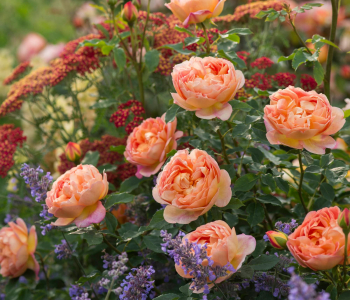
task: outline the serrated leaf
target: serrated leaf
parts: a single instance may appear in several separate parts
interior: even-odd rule
[[[279,263],[280,259],[280,258],[274,255],[268,255],[262,254],[262,255],[250,261],[248,265],[252,267],[255,271],[266,271],[271,269]]]
[[[288,194],[289,190],[289,186],[288,182],[287,182],[283,179],[280,177],[275,177],[275,181],[277,185],[277,187],[283,191],[287,194]]]
[[[116,193],[109,195],[106,199],[105,208],[108,209],[115,205],[123,203],[128,203],[133,201],[134,197],[135,196],[130,194],[124,193]]]
[[[114,59],[116,64],[119,69],[119,73],[120,73],[124,70],[126,63],[126,56],[124,50],[121,48],[115,48],[113,51],[114,55]]]
[[[240,271],[239,275],[243,278],[247,279],[251,279],[252,278],[254,274],[254,270],[252,266],[246,265],[242,266],[239,270]]]
[[[146,53],[144,57],[146,68],[147,66],[147,70],[151,73],[154,72],[157,67],[158,67],[159,63],[160,56],[160,52],[154,49],[147,52]]]
[[[278,62],[292,60],[294,58],[295,54],[295,53],[290,54],[292,55],[286,56],[280,56],[278,60]]]
[[[248,28],[236,28],[232,29],[226,32],[229,34],[247,35],[253,34],[253,32]]]
[[[325,73],[323,68],[319,61],[318,60],[313,62],[313,72],[314,78],[316,81],[319,86],[322,82],[323,82]]]
[[[327,199],[333,201],[335,197],[335,195],[333,187],[329,184],[325,182],[323,182],[320,187],[320,191],[322,196]]]
[[[265,174],[261,176],[262,181],[264,184],[269,186],[272,192],[275,191],[276,187],[276,184],[273,178],[272,174]]]
[[[238,220],[239,222],[238,216],[230,213],[224,213],[223,216],[225,220],[230,227],[231,228],[235,226],[236,224],[237,226]],[[216,218],[213,219],[217,220]]]
[[[271,204],[277,206],[282,206],[282,204],[280,200],[274,196],[270,195],[262,195],[257,198],[257,200],[258,200],[263,203],[267,204]]]
[[[160,229],[167,223],[164,219],[164,209],[160,209],[162,210],[157,211],[153,216],[148,226],[147,227],[148,230],[155,229]]]
[[[95,273],[90,274],[86,276],[83,276],[78,279],[78,283],[83,284],[100,276],[101,275],[100,273],[96,271]]]
[[[186,47],[191,45],[193,44],[197,44],[199,45],[204,43],[205,41],[206,40],[202,37],[188,37],[183,41],[185,41],[185,45]]]
[[[86,165],[91,165],[96,166],[99,160],[100,155],[98,151],[88,151],[85,155],[84,159],[82,160],[81,164]]]
[[[177,105],[178,104],[173,104],[167,111],[165,117],[165,121],[166,123],[174,121],[176,114],[184,110],[184,109]]]
[[[238,109],[236,110],[241,110],[247,112],[248,112],[253,109],[253,107],[246,103],[242,102],[238,100],[232,100],[234,101],[230,101],[229,104],[231,105],[233,110]]]
[[[246,211],[248,214],[247,220],[251,227],[253,227],[260,223],[264,220],[265,215],[264,210],[261,204],[257,203],[258,202],[254,202],[250,204],[249,204],[246,210]]]
[[[90,245],[97,245],[102,243],[103,239],[102,234],[92,230],[83,234],[83,238],[86,239],[87,243]]]
[[[161,248],[161,243],[163,243],[163,241],[160,237],[156,236],[148,235],[143,237],[143,241],[148,249],[152,250],[153,252],[160,253],[164,253]]]
[[[107,212],[105,217],[105,221],[107,226],[108,231],[113,234],[115,234],[116,229],[118,225],[118,221],[114,215],[112,213],[108,212]]]
[[[233,33],[229,34],[230,33],[226,33],[224,34],[220,34],[220,37],[224,39],[227,39],[236,43],[240,43],[240,37],[236,34]]]
[[[134,176],[131,177],[123,181],[120,186],[120,190],[119,190],[121,193],[126,192],[124,193],[129,193],[136,189],[139,185],[144,179],[145,178],[142,178],[140,179]]]
[[[296,51],[295,55],[292,61],[292,67],[295,69],[293,70],[297,70],[299,66],[307,61],[307,57],[304,52],[303,49],[304,48],[301,48]]]
[[[253,188],[257,181],[259,177],[257,175],[250,173],[248,174],[246,174],[241,177],[235,182],[233,191],[235,192],[240,191],[248,191]]]

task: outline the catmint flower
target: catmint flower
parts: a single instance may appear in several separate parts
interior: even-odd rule
[[[4,220],[4,223],[8,224],[6,223],[8,223],[13,219],[11,215],[10,214],[6,214],[6,216]]]
[[[43,236],[47,235],[45,234],[56,227],[50,224],[47,224],[43,226],[40,226],[41,230],[42,229],[41,233]]]
[[[292,233],[293,229],[296,229],[294,228],[298,227],[298,223],[296,223],[296,220],[292,219],[293,220],[289,223],[283,223],[280,221],[276,222],[275,225],[276,229],[288,235]]]
[[[67,240],[61,240],[62,244],[56,245],[54,246],[56,247],[55,252],[57,255],[58,260],[70,258],[72,255],[72,251],[66,241]]]
[[[31,192],[32,197],[34,197],[37,202],[41,202],[45,200],[46,199],[47,189],[48,191],[50,185],[53,180],[53,178],[50,174],[50,172],[47,172],[45,176],[40,176],[40,174],[44,172],[43,171],[40,167],[40,166],[35,169],[24,163],[22,166],[20,175],[25,181],[25,183],[29,185]]]
[[[71,298],[71,300],[91,300],[88,294],[84,288],[80,287],[77,285],[72,285],[70,289],[69,290],[69,294]]]
[[[123,291],[120,295],[120,300],[146,300],[148,295],[153,288],[153,283],[155,282],[151,280],[151,277],[155,272],[152,266],[141,266],[138,268],[133,268],[132,271],[126,277],[121,284]]]

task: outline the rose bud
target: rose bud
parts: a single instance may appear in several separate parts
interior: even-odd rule
[[[130,1],[125,4],[123,9],[122,12],[122,16],[123,20],[127,22],[130,26],[135,22],[138,17],[138,11],[134,4]]]
[[[287,248],[286,244],[288,240],[288,236],[284,233],[280,231],[267,231],[266,234],[271,244],[274,248],[282,250]]]
[[[341,214],[339,216],[337,220],[338,225],[342,228],[344,232],[349,232],[350,228],[350,212],[348,208],[345,208]]]
[[[74,162],[81,158],[81,148],[79,144],[71,142],[69,142],[66,147],[65,149],[65,153],[68,160]]]

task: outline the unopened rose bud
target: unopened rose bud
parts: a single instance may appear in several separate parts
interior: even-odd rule
[[[134,4],[130,1],[125,4],[123,9],[122,12],[122,16],[123,20],[127,22],[131,27],[138,17],[138,11]]]
[[[141,7],[141,0],[133,0],[133,3],[137,9],[140,9]]]
[[[345,208],[341,214],[339,216],[337,221],[339,226],[343,229],[344,232],[349,232],[350,228],[350,212],[348,208]]]
[[[288,236],[284,233],[280,231],[267,231],[266,234],[272,246],[277,249],[285,249],[287,248],[286,244],[288,240]]]
[[[65,153],[68,160],[74,162],[78,160],[81,156],[81,149],[79,144],[71,142],[69,142],[66,147],[65,149]]]

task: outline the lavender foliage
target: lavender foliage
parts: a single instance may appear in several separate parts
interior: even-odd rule
[[[207,246],[189,242],[187,239],[184,244],[181,238],[185,235],[181,232],[176,238],[172,239],[172,235],[163,230],[160,232],[164,242],[161,246],[163,251],[169,254],[174,260],[176,264],[181,266],[185,273],[193,277],[191,288],[196,291],[203,291],[204,294],[209,294],[209,287],[208,283],[214,282],[219,278],[225,276],[229,273],[236,272],[231,263],[224,266],[214,266],[214,261],[207,254]],[[202,265],[203,261],[209,262],[206,266]]]

